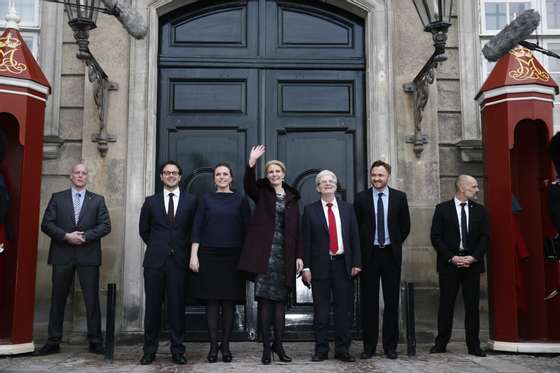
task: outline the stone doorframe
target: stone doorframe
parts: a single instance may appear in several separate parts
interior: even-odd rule
[[[146,17],[149,29],[147,37],[142,40],[131,41],[130,63],[126,187],[126,203],[122,289],[122,332],[139,332],[143,330],[144,293],[143,286],[143,269],[142,264],[145,247],[138,234],[138,221],[141,207],[146,196],[154,193],[154,182],[157,171],[155,164],[156,156],[156,140],[158,71],[157,66],[158,44],[158,21],[160,16],[197,0],[132,0],[132,5]],[[366,90],[366,131],[368,164],[374,159],[383,159],[393,165],[393,176],[398,173],[396,149],[397,133],[394,116],[394,91],[391,42],[392,38],[392,21],[391,0],[323,0],[328,3],[357,15],[365,20]]]

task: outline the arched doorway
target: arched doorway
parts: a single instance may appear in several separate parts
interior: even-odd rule
[[[358,17],[318,1],[247,0],[243,1],[203,1],[178,9],[160,18],[158,66],[159,78],[158,98],[157,163],[170,158],[179,161],[185,170],[184,181],[188,191],[198,194],[212,189],[211,166],[227,159],[240,181],[250,146],[259,143],[267,144],[267,159],[277,158],[286,162],[288,169],[287,181],[296,186],[302,194],[302,205],[317,200],[313,178],[320,169],[329,168],[338,175],[341,197],[349,201],[365,184],[365,161],[364,24]],[[310,293],[298,280],[298,287],[292,298],[287,317],[287,338],[306,339],[311,337],[312,314]],[[256,334],[256,307],[252,295],[252,289],[248,289],[246,305],[238,308],[236,331],[237,338],[254,338]],[[189,338],[205,339],[204,309],[200,306],[189,306],[186,313]]]

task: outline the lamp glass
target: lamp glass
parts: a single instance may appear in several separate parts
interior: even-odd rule
[[[423,25],[425,29],[426,28],[435,23],[450,23],[451,14],[453,6],[453,0],[413,0],[415,7]]]
[[[87,20],[95,23],[97,18],[98,12],[97,8],[99,7],[99,0],[64,0],[65,7],[68,17],[70,21],[78,19],[83,20]]]

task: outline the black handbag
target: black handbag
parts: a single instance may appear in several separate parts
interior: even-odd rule
[[[550,262],[556,262],[560,261],[560,235],[557,234],[553,237],[545,237],[544,242],[544,257],[545,261]]]

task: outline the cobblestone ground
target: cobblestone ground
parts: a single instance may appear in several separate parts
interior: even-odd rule
[[[330,360],[319,363],[314,363],[310,361],[313,344],[308,342],[285,343],[285,348],[289,355],[295,360],[291,363],[282,363],[273,361],[271,365],[265,366],[260,364],[261,347],[259,343],[245,342],[232,343],[231,347],[235,362],[227,364],[220,362],[213,364],[206,363],[207,343],[187,343],[187,353],[188,365],[178,366],[171,363],[167,344],[162,343],[156,361],[151,366],[142,366],[138,362],[142,354],[141,345],[118,345],[113,362],[107,362],[100,356],[88,353],[86,345],[66,344],[61,345],[61,353],[43,357],[36,357],[28,355],[13,357],[0,357],[0,372],[77,372],[81,373],[100,372],[237,372],[245,373],[282,372],[304,373],[309,372],[350,372],[354,373],[367,372],[431,373],[446,372],[454,373],[489,372],[518,373],[560,373],[560,356],[541,356],[494,353],[490,352],[486,358],[475,357],[466,354],[464,344],[454,342],[448,346],[448,354],[428,354],[429,345],[419,345],[417,357],[411,358],[402,353],[397,360],[389,360],[382,356],[377,356],[369,360],[358,359],[361,348],[359,342],[354,343],[351,351],[357,358],[356,363],[345,363],[334,360],[331,351]],[[400,346],[401,351],[405,351],[405,346]]]

